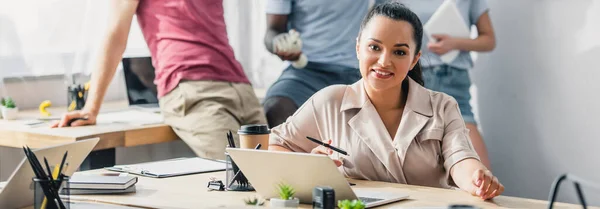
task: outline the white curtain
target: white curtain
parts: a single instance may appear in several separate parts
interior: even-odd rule
[[[247,75],[255,87],[260,88],[267,88],[275,81],[282,71],[283,63],[279,58],[266,50],[263,39],[266,31],[266,13],[265,15],[266,0],[224,0],[225,18],[227,25],[228,34],[230,43],[234,49],[237,61],[240,61]]]
[[[69,75],[73,73],[90,73],[93,58],[105,29],[108,10],[108,1],[94,0],[0,0],[0,89],[2,80],[7,77],[18,78],[26,76],[65,75],[65,79],[69,79]],[[225,15],[230,43],[234,49],[237,58],[241,63],[249,78],[256,87],[266,88],[280,75],[282,63],[278,58],[268,53],[264,46],[263,41],[266,25],[264,9],[266,0],[224,0]],[[135,17],[134,19],[125,56],[149,56],[149,52],[138,25]]]

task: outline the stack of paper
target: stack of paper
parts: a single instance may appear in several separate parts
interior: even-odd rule
[[[160,114],[144,111],[132,109],[127,110],[111,112],[101,113],[97,116],[97,124],[108,123],[122,123],[134,125],[143,125],[158,124],[163,123],[163,116]]]
[[[135,192],[136,190],[135,185],[139,178],[132,176],[114,176],[92,175],[73,175],[70,179],[68,189],[69,194],[73,195],[90,194],[105,194],[124,193]]]
[[[226,166],[225,162],[195,157],[191,158],[180,158],[162,161],[128,165],[118,165],[113,167],[105,168],[112,171],[123,172],[151,177],[160,178],[177,176],[200,173],[219,171],[225,170]]]

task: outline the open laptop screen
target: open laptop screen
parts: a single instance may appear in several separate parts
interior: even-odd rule
[[[152,64],[151,57],[130,57],[122,59],[123,69],[126,86],[126,89],[129,102],[129,105],[158,104],[157,91],[157,86],[153,83],[155,76],[155,70]]]

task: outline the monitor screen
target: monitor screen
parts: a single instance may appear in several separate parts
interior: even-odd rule
[[[155,74],[155,70],[152,64],[151,57],[132,57],[130,58],[123,58],[122,61],[127,94],[130,105],[149,104],[158,104],[157,92],[157,88],[154,82]]]

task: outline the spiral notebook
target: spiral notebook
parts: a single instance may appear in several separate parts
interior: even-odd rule
[[[201,158],[197,157],[191,158],[179,158],[162,161],[125,165],[120,165],[104,168],[108,170],[119,172],[125,172],[137,175],[158,178],[162,178],[209,172],[224,171],[226,167],[225,161],[220,161]]]

